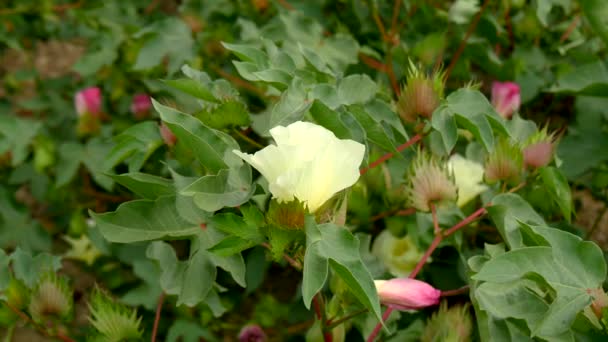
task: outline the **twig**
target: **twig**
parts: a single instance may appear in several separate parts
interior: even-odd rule
[[[159,5],[160,1],[161,0],[154,0],[145,8],[144,12],[145,14],[149,14]]]
[[[362,175],[366,173],[371,169],[379,165],[385,161],[393,157],[394,153],[393,152],[389,152],[375,161],[370,164],[367,168],[364,168],[360,169],[360,174]],[[405,143],[401,145],[396,148],[397,151],[400,152],[404,150],[422,139],[422,135],[421,134],[417,134]]]
[[[604,204],[604,208],[599,212],[590,229],[587,233],[585,237],[585,239],[590,239],[593,235],[593,234],[599,225],[600,222],[603,217],[608,211],[608,206]]]
[[[413,279],[415,278],[434,251],[436,249],[443,239],[443,235],[441,234],[436,234],[431,244],[416,265],[413,271],[409,274],[408,278]]]
[[[284,260],[288,262],[291,266],[295,268],[296,270],[301,271],[303,267],[302,267],[301,263],[286,254],[283,255]],[[263,242],[262,244],[261,242],[261,246],[269,250],[271,250],[271,246],[267,242]]]
[[[437,235],[440,233],[440,229],[438,220],[437,216],[437,212],[436,205],[433,203],[430,204],[432,216],[434,228],[434,234]]]
[[[372,332],[369,336],[367,340],[367,342],[373,342],[383,326],[382,323],[378,323]],[[391,307],[387,307],[387,308],[382,317],[383,322],[387,321],[391,314],[393,310]]]
[[[7,302],[4,302],[5,305],[27,323],[32,325],[40,332],[44,335],[48,337],[60,339],[61,341],[68,342],[76,342],[68,336],[66,336],[59,332],[52,334],[47,331],[45,327],[36,323],[28,316],[23,312],[17,308],[16,308]]]
[[[387,69],[385,64],[369,56],[359,52],[358,56],[361,61],[365,64],[374,69],[381,72],[386,73]]]
[[[155,342],[159,323],[162,309],[164,301],[166,296],[165,292],[162,292],[158,299],[158,302],[156,310],[154,323],[151,338],[151,342]]]
[[[568,38],[577,26],[579,22],[580,18],[580,14],[577,14],[574,18],[571,23],[561,37],[560,36],[559,42],[562,43],[566,40],[568,39]]]
[[[452,290],[444,291],[441,292],[441,297],[455,296],[467,293],[469,291],[470,287],[469,285],[466,285],[462,287],[457,289]]]
[[[449,229],[445,231],[443,235],[446,237],[449,236],[457,231],[475,220],[486,213],[487,213],[486,207],[482,207],[470,215],[466,218]],[[486,205],[488,206],[492,205],[490,203]]]
[[[263,149],[265,146],[257,142],[249,137],[238,129],[235,128],[234,130],[237,135],[238,136],[242,139],[247,142],[253,146],[257,148]]]
[[[464,37],[454,55],[452,58],[450,63],[446,70],[445,77],[446,81],[448,79],[452,71],[465,48],[467,42],[469,38],[475,29],[483,13],[489,4],[491,0],[485,0],[482,6],[479,11],[471,22],[466,32]]]
[[[335,321],[332,319],[327,320],[326,324],[329,325],[325,328],[329,330],[330,330],[348,320],[361,314],[365,313],[369,311],[368,309],[361,309],[345,316]]]
[[[278,2],[281,6],[290,11],[295,9],[294,8],[290,3],[289,3],[285,0],[278,0]]]

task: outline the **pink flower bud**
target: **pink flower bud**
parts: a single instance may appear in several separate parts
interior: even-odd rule
[[[541,141],[528,146],[524,148],[523,152],[524,164],[529,167],[534,168],[538,168],[546,166],[551,161],[553,154],[553,143],[546,141]]]
[[[86,114],[96,117],[99,117],[101,113],[102,97],[100,88],[96,87],[90,87],[80,91],[76,93],[74,100],[77,113],[80,117]]]
[[[133,98],[131,106],[131,111],[137,119],[142,119],[146,117],[149,113],[152,106],[151,98],[146,94],[140,93],[142,94],[136,94]]]
[[[259,325],[254,324],[250,324],[243,327],[240,331],[238,338],[240,342],[263,342],[267,341],[267,336]]]
[[[518,84],[513,82],[493,82],[492,87],[492,103],[499,115],[506,119],[510,119],[514,113],[519,109],[521,103],[520,88]]]
[[[170,128],[163,123],[161,123],[160,128],[160,134],[164,142],[169,146],[174,146],[177,140],[177,138],[173,133]]]
[[[414,310],[438,304],[440,299],[441,291],[434,288],[430,285],[424,282],[418,280],[407,278],[395,278],[388,280],[374,280],[381,303],[396,310]]]

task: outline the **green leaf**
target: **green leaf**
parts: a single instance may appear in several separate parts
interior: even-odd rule
[[[244,203],[250,198],[255,188],[251,186],[251,168],[247,165],[243,165],[241,169],[222,170],[216,175],[203,176],[185,188],[179,194],[192,197],[195,204],[200,208],[208,212],[213,212],[225,207],[235,207]]]
[[[225,233],[247,240],[257,241],[260,242],[263,236],[259,230],[260,226],[254,222],[247,222],[244,218],[231,213],[215,214],[210,220],[208,224]]]
[[[179,69],[186,61],[194,57],[194,41],[192,37],[190,28],[181,20],[176,17],[168,17],[162,20],[157,21],[148,26],[136,34],[134,38],[140,38],[144,36],[149,36],[139,51],[136,62],[132,68],[136,70],[143,70],[155,67],[161,64],[165,57],[169,57],[169,62],[168,67],[169,73],[173,73]]]
[[[56,167],[56,180],[55,185],[59,188],[69,183],[76,174],[84,156],[85,152],[83,146],[77,143],[68,142],[61,145],[58,150],[59,158]]]
[[[199,81],[192,79],[177,79],[173,80],[164,80],[164,83],[174,88],[184,92],[197,98],[207,101],[216,103],[219,102],[213,95],[210,90],[206,86],[206,84],[203,84]]]
[[[607,47],[608,45],[608,3],[602,0],[581,0],[580,4],[583,12],[593,30],[598,34],[604,42]]]
[[[157,305],[158,299],[162,292],[159,282],[160,274],[160,270],[157,264],[148,259],[141,259],[133,262],[133,271],[136,276],[144,282],[136,287],[130,290],[120,298],[122,302],[128,305],[135,306],[141,305],[152,312]]]
[[[553,201],[557,203],[560,208],[565,219],[570,222],[573,209],[572,198],[570,187],[565,177],[559,170],[554,167],[545,167],[540,169],[540,175],[546,190],[550,193],[553,198]]]
[[[456,144],[458,137],[458,133],[455,118],[452,113],[447,106],[442,105],[433,112],[431,125],[434,129],[439,132],[442,138],[444,145],[446,151],[453,151],[452,150]]]
[[[581,95],[607,97],[608,91],[608,71],[604,63],[600,60],[595,62],[577,66],[570,71],[559,76],[556,82],[548,91],[559,93],[564,93]]]
[[[170,195],[175,193],[174,187],[172,181],[164,178],[148,174],[136,172],[131,173],[127,173],[119,175],[111,175],[112,179],[117,183],[124,186],[137,195],[145,199],[152,199],[152,200],[164,195]]]
[[[355,105],[348,108],[348,113],[351,114],[365,131],[367,140],[371,141],[386,150],[391,151],[396,151],[394,139],[391,132],[385,128],[381,121],[375,118],[367,111],[363,107],[358,105]]]
[[[158,241],[150,244],[146,252],[148,257],[154,260],[158,261],[161,271],[160,285],[167,294],[178,296],[177,306],[184,304],[191,307],[199,303],[204,300],[212,289],[217,273],[216,267],[212,262],[207,251],[198,249],[192,252],[188,261],[178,261],[177,257],[173,249],[168,243]]]
[[[608,146],[608,131],[604,127],[606,121],[603,117],[604,113],[594,109],[590,106],[594,101],[590,98],[577,98],[576,103],[577,110],[576,123],[569,126],[568,133],[561,141],[557,149],[557,155],[564,162],[559,166],[569,180],[578,180],[582,174],[597,166],[608,159],[608,154],[605,153]],[[606,108],[606,100],[596,98],[602,108]]]
[[[0,248],[7,249],[19,247],[28,251],[43,251],[50,250],[52,241],[48,233],[42,228],[38,222],[32,219],[29,213],[23,208],[16,207],[10,200],[11,194],[2,187],[0,187]]]
[[[9,151],[11,152],[11,166],[15,167],[22,163],[26,159],[29,152],[29,145],[42,127],[42,122],[20,118],[16,116],[3,114],[5,115],[0,115],[0,155],[1,155]]]
[[[0,249],[0,291],[4,291],[4,290],[8,285],[10,281],[10,275],[9,266],[10,258],[3,249]]]
[[[221,170],[229,167],[226,160],[232,161],[231,164],[241,166],[242,162],[231,150],[238,150],[239,146],[233,138],[224,133],[205,126],[201,121],[191,116],[161,104],[153,100],[153,104],[155,108],[160,114],[162,119],[176,135],[179,142],[183,143],[193,151],[201,164],[212,173],[216,173]]]
[[[219,341],[208,331],[210,330],[205,329],[197,323],[188,321],[183,319],[178,319],[172,324],[167,333],[166,342],[176,342],[180,341],[185,342],[197,342],[201,340],[201,338],[207,341],[212,342]]]
[[[285,126],[301,119],[306,111],[309,109],[312,104],[311,101],[307,99],[307,93],[304,88],[303,81],[299,78],[295,77],[292,81],[291,85],[289,87],[281,96],[278,102],[272,107],[268,129],[281,125]]]
[[[52,255],[47,253],[42,253],[38,254],[34,257],[31,253],[22,250],[22,249],[18,247],[11,255],[10,258],[12,262],[12,268],[14,276],[19,280],[20,280],[30,289],[34,287],[40,276],[41,276],[48,272],[57,272],[61,267],[61,257]]]
[[[187,221],[180,216],[176,207],[176,196],[164,196],[154,200],[137,200],[124,203],[119,206],[116,211],[99,214],[90,212],[91,217],[95,220],[102,235],[110,242],[129,243],[162,239],[167,238],[181,238],[196,235],[201,228],[197,225],[191,223]]]
[[[333,132],[339,139],[351,139],[357,141],[363,141],[363,137],[364,133],[362,129],[358,124],[352,125],[353,120],[351,118],[351,125],[347,124],[346,122],[348,114],[332,110],[319,100],[315,100],[310,110],[310,114],[317,123]]]
[[[521,223],[545,224],[543,218],[537,214],[531,206],[523,199],[519,195],[513,194],[501,194],[494,197],[491,202],[492,206],[487,209],[489,214],[499,231],[505,241],[510,248],[518,248],[524,246],[522,234],[519,229]]]
[[[113,181],[105,172],[109,170],[105,168],[105,164],[108,160],[108,156],[112,147],[111,143],[96,137],[91,139],[87,142],[83,151],[82,161],[93,177],[94,181],[105,189],[111,192],[113,185]],[[139,156],[144,155],[141,152]]]
[[[494,146],[494,140],[493,129],[500,133],[508,136],[509,132],[505,126],[504,120],[499,116],[483,94],[478,91],[464,88],[466,89],[460,89],[450,94],[446,99],[447,108],[454,114],[457,123],[471,132],[480,143],[485,147],[487,151],[491,151]]]
[[[381,321],[381,315],[380,304],[372,276],[366,268],[360,256],[359,240],[344,228],[330,224],[316,225],[313,217],[307,216],[306,221],[307,247],[304,262],[302,293],[304,303],[308,309],[313,298],[326,282],[329,266],[340,276],[355,297]]]
[[[255,246],[259,244],[254,241],[249,240],[245,240],[239,237],[235,236],[230,236],[225,238],[209,249],[209,251],[221,257],[224,257],[233,255]]]
[[[140,170],[146,161],[159,147],[163,145],[163,141],[160,134],[158,125],[155,122],[147,121],[131,126],[115,138],[116,144],[106,157],[103,168],[108,171],[123,161],[127,161],[129,172],[136,172]]]
[[[337,94],[341,103],[345,105],[360,104],[367,102],[373,98],[374,98],[378,88],[375,82],[367,75],[349,75],[340,81],[337,90]]]

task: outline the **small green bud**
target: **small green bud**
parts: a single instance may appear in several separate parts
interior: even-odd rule
[[[435,203],[439,204],[451,201],[455,201],[457,197],[457,189],[453,177],[449,172],[445,163],[436,159],[428,153],[420,151],[412,164],[407,176],[406,192],[411,206],[421,211],[430,211],[431,204]]]
[[[492,183],[499,181],[503,181],[511,184],[518,182],[523,170],[523,157],[521,149],[518,145],[510,143],[508,139],[501,139],[496,145],[493,151],[489,155],[485,164],[485,178],[487,182]]]
[[[416,122],[419,118],[426,119],[430,119],[433,112],[438,107],[443,96],[444,80],[444,75],[440,72],[429,76],[421,72],[410,60],[410,67],[408,75],[408,80],[398,99],[398,111],[400,116],[407,122]]]
[[[269,224],[287,230],[302,230],[304,227],[305,216],[307,212],[306,208],[303,202],[301,202],[296,199],[289,202],[279,202],[273,198],[270,203],[266,217]]]
[[[47,273],[40,278],[32,293],[28,307],[28,311],[32,317],[36,322],[41,322],[48,318],[54,317],[65,321],[72,313],[73,305],[73,295],[66,278],[59,276],[54,273]]]
[[[131,309],[124,305],[116,302],[101,290],[97,287],[93,293],[89,303],[90,315],[89,320],[93,326],[103,338],[99,338],[108,341],[141,340],[143,331],[140,329],[141,319],[137,317],[137,313],[135,309]]]
[[[472,325],[468,304],[455,306],[448,308],[446,300],[440,304],[440,308],[429,320],[421,338],[421,342],[438,342],[442,341],[459,342],[471,341]]]

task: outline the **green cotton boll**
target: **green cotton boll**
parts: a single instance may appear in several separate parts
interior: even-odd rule
[[[378,235],[372,246],[372,254],[379,258],[379,259],[393,276],[400,277],[407,277],[422,257],[423,253],[417,247],[409,236],[398,238],[393,235],[390,230],[385,230]]]

